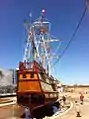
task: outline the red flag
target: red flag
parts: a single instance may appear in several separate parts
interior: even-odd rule
[[[86,0],[86,5],[89,10],[89,0]]]

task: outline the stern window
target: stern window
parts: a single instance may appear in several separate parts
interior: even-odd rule
[[[34,78],[34,73],[31,73],[31,74],[30,78]]]
[[[23,78],[26,78],[26,74],[23,74]]]

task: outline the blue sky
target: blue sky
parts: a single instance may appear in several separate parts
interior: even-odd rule
[[[73,33],[74,30],[83,12],[86,5],[86,0],[0,0],[0,67],[3,68],[16,68],[18,65],[18,61],[22,60],[23,56],[24,42],[26,38],[25,33],[25,31],[23,23],[26,18],[27,20],[31,11],[33,15],[33,19],[35,19],[39,16],[42,9],[46,9],[46,17],[52,24],[51,34],[61,39],[62,39],[63,43],[61,46],[61,52],[65,46]],[[59,79],[64,83],[70,84],[72,83],[89,84],[89,10],[87,10],[87,11],[79,29],[65,54],[53,68],[55,68],[54,69],[53,73],[55,77]],[[61,53],[59,52],[58,56]]]

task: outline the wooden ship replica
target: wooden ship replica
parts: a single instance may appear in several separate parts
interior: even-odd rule
[[[29,109],[31,114],[31,118],[42,118],[37,114],[40,113],[45,113],[41,116],[45,116],[47,115],[46,112],[49,107],[51,108],[52,105],[56,105],[56,103],[58,99],[58,92],[56,89],[56,80],[49,74],[50,64],[49,55],[50,51],[49,44],[51,42],[58,41],[60,40],[55,39],[51,39],[49,33],[48,33],[50,29],[49,26],[50,26],[50,22],[47,21],[44,16],[45,10],[42,10],[41,16],[35,21],[32,21],[32,17],[30,14],[30,26],[29,23],[25,23],[27,34],[28,37],[27,38],[25,51],[23,61],[21,62],[19,62],[19,67],[17,71],[17,103],[22,106]]]

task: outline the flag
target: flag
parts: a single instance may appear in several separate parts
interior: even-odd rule
[[[86,0],[86,5],[89,10],[89,0]]]

